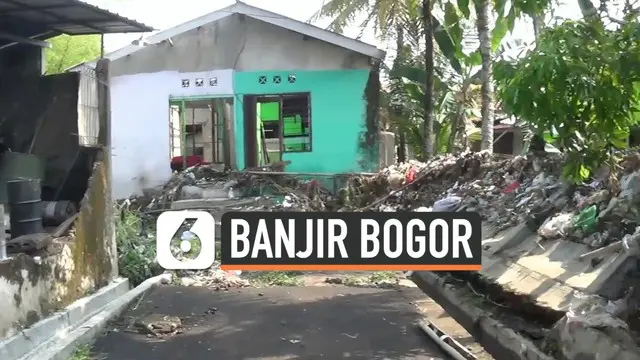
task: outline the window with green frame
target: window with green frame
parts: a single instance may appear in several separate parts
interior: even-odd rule
[[[281,148],[283,152],[310,152],[312,148],[310,98],[309,94],[292,94],[286,95],[270,96],[268,100],[260,101],[260,112],[259,116],[262,122],[263,129],[266,139],[280,138],[282,141]]]

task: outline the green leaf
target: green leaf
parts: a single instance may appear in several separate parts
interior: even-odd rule
[[[508,32],[509,31],[508,24],[508,19],[504,17],[499,17],[496,21],[495,27],[492,32],[491,37],[492,35],[492,50],[495,51],[500,45],[502,41]]]
[[[504,14],[504,10],[506,6],[507,1],[505,0],[494,0],[494,6],[495,10],[499,17],[503,17]],[[484,1],[482,0],[474,0],[477,1]]]
[[[591,172],[588,168],[583,165],[580,165],[579,171],[579,175],[582,180],[589,178]]]
[[[469,0],[458,0],[458,5],[459,9],[462,13],[465,18],[469,18],[470,16]]]
[[[622,129],[619,128],[614,131],[613,135],[610,140],[611,143],[615,148],[620,149],[625,149],[629,147],[629,140],[630,132],[628,128]]]
[[[481,54],[479,49],[476,49],[476,50],[467,56],[465,56],[465,63],[469,66],[471,67],[476,66],[480,66],[482,63],[482,59]]]
[[[509,12],[506,17],[507,21],[507,25],[508,31],[513,31],[515,25],[515,21],[516,21],[518,17],[518,13],[515,6],[512,6]]]
[[[456,44],[452,40],[448,32],[440,23],[436,18],[432,16],[432,21],[434,29],[434,39],[441,51],[443,55],[447,58],[450,63],[452,67],[458,74],[462,74],[462,66],[458,58],[458,53]]]
[[[444,16],[445,26],[451,39],[454,44],[461,44],[463,39],[463,31],[460,25],[460,19],[458,15],[457,11],[453,3],[447,2],[445,5],[445,12]]]
[[[543,134],[543,139],[548,143],[554,143],[557,139],[557,137],[553,135],[552,135],[551,131],[544,131]]]

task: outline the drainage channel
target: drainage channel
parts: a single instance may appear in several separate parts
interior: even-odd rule
[[[451,359],[456,360],[477,360],[477,357],[471,353],[471,351],[437,327],[437,326],[427,319],[423,319],[418,325],[421,330],[439,346],[442,350],[448,354]]]
[[[536,305],[532,300],[525,296],[507,292],[498,286],[484,281],[476,272],[411,272],[406,275],[427,295],[439,304],[479,342],[494,358],[502,360],[530,360],[534,359],[543,360],[553,359],[553,344],[547,343],[547,335],[552,327],[565,315],[561,312],[552,311]]]

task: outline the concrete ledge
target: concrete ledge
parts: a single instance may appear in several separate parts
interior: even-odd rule
[[[9,359],[34,360],[66,360],[70,358],[77,347],[89,343],[102,332],[108,321],[119,315],[124,311],[131,301],[150,289],[154,286],[164,282],[171,282],[171,274],[164,274],[147,280],[135,288],[120,294],[116,297],[112,297],[106,301],[102,302],[103,306],[92,313],[90,316],[82,318],[83,321],[71,324],[65,328],[59,329],[48,333],[47,340],[38,344],[34,343],[26,350],[30,352],[24,354],[20,357],[9,357]],[[128,280],[125,281],[128,289]]]
[[[484,237],[482,257],[483,267],[479,273],[487,279],[501,286],[506,290],[515,293],[528,295],[539,305],[557,311],[567,311],[569,305],[577,292],[606,296],[616,292],[608,288],[613,283],[621,281],[615,277],[620,274],[628,262],[628,255],[624,253],[611,254],[594,267],[590,261],[579,261],[579,256],[591,250],[585,245],[563,240],[543,240],[534,232],[530,230],[523,224],[495,234],[491,233]]]
[[[444,283],[442,279],[434,273],[428,272],[414,272],[407,275],[423,292],[435,301],[460,324],[494,357],[501,360],[553,360],[553,358],[547,355],[540,350],[529,340],[494,319],[488,317],[479,309],[468,303],[463,303],[464,298],[460,292],[452,286]]]
[[[50,339],[51,335],[69,327],[82,322],[97,312],[110,302],[126,293],[130,288],[128,280],[120,278],[100,289],[96,293],[78,300],[67,307],[62,311],[55,313],[51,316],[36,323],[15,336],[0,342],[0,358],[5,359],[18,359],[23,356],[36,347]]]

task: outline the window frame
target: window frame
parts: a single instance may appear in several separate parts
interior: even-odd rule
[[[280,151],[282,154],[287,153],[308,153],[313,151],[313,135],[312,128],[313,124],[311,104],[311,92],[299,92],[297,93],[286,93],[263,95],[256,97],[256,103],[265,102],[279,102],[279,128],[278,135]],[[306,114],[308,121],[308,133],[298,137],[306,136],[309,140],[308,145],[304,150],[286,150],[284,140],[285,139],[284,132],[283,101],[292,98],[305,98],[307,102],[307,114]]]

